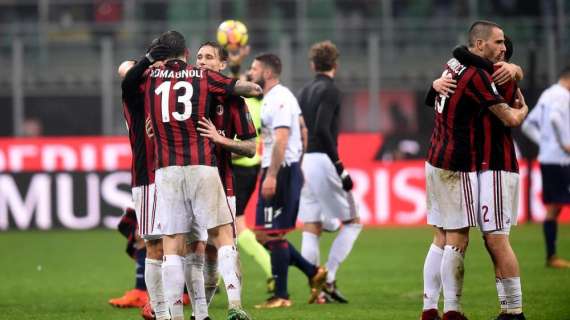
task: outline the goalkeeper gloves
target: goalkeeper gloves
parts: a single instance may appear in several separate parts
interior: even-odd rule
[[[348,191],[352,190],[353,186],[353,182],[349,174],[345,169],[341,161],[340,160],[336,162],[335,161],[334,165],[338,175],[341,178],[343,190]]]

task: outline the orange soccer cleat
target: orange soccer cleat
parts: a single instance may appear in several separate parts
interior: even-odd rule
[[[126,292],[122,297],[110,299],[108,303],[115,307],[124,308],[142,308],[148,301],[148,295],[146,291],[138,289],[133,289]]]
[[[561,269],[570,268],[570,262],[564,259],[560,258],[556,256],[553,256],[547,260],[547,267],[558,269]]]

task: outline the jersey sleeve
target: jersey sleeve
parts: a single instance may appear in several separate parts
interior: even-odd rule
[[[248,107],[243,98],[239,97],[234,97],[230,106],[231,120],[235,129],[234,133],[235,132],[238,139],[243,140],[254,138],[257,136],[256,130],[250,113]]]
[[[214,71],[208,70],[204,70],[208,86],[208,92],[209,92],[215,95],[229,95],[233,93],[234,89],[237,79],[230,78],[220,73]]]
[[[489,73],[482,69],[477,69],[467,84],[467,88],[466,93],[472,98],[480,105],[487,108],[500,103],[505,103],[505,101],[498,91]]]

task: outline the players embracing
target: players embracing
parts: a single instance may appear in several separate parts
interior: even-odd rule
[[[247,82],[234,80],[217,73],[186,64],[186,48],[184,36],[175,31],[169,31],[159,37],[155,47],[127,73],[122,85],[125,92],[144,92],[144,110],[150,117],[155,138],[156,161],[157,211],[157,222],[160,232],[163,236],[164,261],[162,267],[164,290],[172,319],[184,319],[181,302],[184,283],[184,260],[187,273],[191,273],[193,280],[189,285],[196,319],[208,319],[207,306],[203,283],[203,274],[205,243],[207,237],[208,217],[224,215],[232,217],[218,172],[214,145],[212,141],[201,136],[198,130],[198,121],[210,115],[211,100],[217,96],[241,95],[248,96],[257,95],[262,92],[257,85]],[[152,53],[157,48],[166,48],[168,52],[163,65],[146,70],[157,58]],[[194,253],[183,259],[186,246],[186,238],[189,233],[193,234],[195,240],[189,245]]]
[[[522,294],[518,262],[509,241],[510,227],[516,223],[518,199],[518,169],[510,127],[519,126],[528,114],[528,108],[521,93],[517,88],[515,79],[520,78],[520,68],[503,63],[507,49],[502,28],[493,22],[485,21],[475,21],[469,31],[469,48],[453,52],[455,57],[448,61],[443,77],[454,86],[443,89],[436,98],[433,94],[426,102],[435,108],[435,125],[426,162],[426,180],[428,223],[436,227],[434,240],[424,263],[424,306],[422,314],[422,320],[439,319],[437,304],[441,288],[444,296],[444,310],[443,319],[467,319],[462,313],[460,298],[462,294],[465,255],[469,237],[469,228],[478,226],[482,232],[486,247],[494,264],[497,289],[502,311],[496,319],[525,319],[522,310]],[[502,85],[498,91],[491,75],[495,76],[496,83]],[[493,64],[498,68],[495,72]]]

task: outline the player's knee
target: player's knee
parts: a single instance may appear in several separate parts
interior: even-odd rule
[[[309,223],[304,223],[303,227],[303,231],[306,232],[307,232],[320,236],[320,235],[322,231],[322,223],[320,222],[307,222]]]

